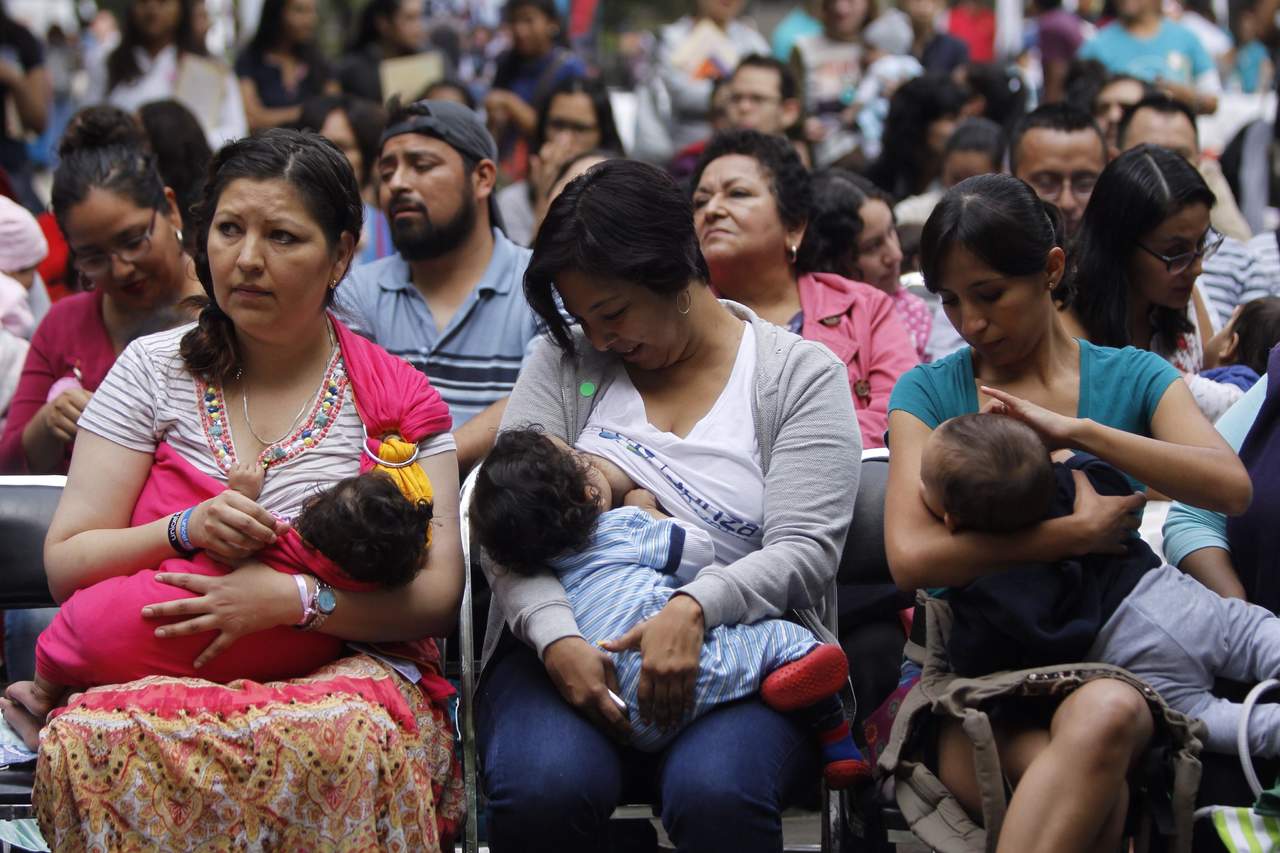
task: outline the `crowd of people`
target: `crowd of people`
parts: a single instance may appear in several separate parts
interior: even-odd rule
[[[1211,693],[1214,675],[1249,682],[1275,676],[1276,400],[1267,369],[1280,358],[1280,234],[1237,170],[1200,145],[1198,117],[1214,112],[1224,91],[1268,88],[1276,0],[1257,0],[1216,24],[1208,7],[1119,0],[1097,20],[1036,0],[1024,51],[997,50],[994,11],[976,2],[824,0],[795,8],[766,41],[737,0],[698,0],[631,59],[623,97],[553,0],[507,0],[498,31],[459,35],[417,0],[368,0],[352,43],[336,58],[320,50],[315,0],[263,0],[260,25],[234,57],[210,55],[200,0],[131,0],[116,33],[107,17],[45,45],[1,13],[0,95],[10,117],[0,136],[0,473],[68,475],[44,554],[56,609],[5,614],[6,720],[38,755],[36,799],[41,828],[54,849],[180,835],[189,846],[439,849],[457,834],[465,803],[438,644],[456,626],[464,579],[459,485],[470,473],[485,628],[476,712],[488,841],[494,851],[654,849],[650,824],[609,821],[620,801],[652,801],[677,850],[778,850],[784,809],[880,770],[916,791],[902,810],[929,845],[996,831],[1001,851],[1116,849],[1155,741],[1169,762],[1233,750],[1240,705]],[[432,46],[445,72],[402,92],[399,68]],[[1147,500],[1173,503],[1154,549],[1135,536]],[[888,449],[887,485],[862,499],[863,451]],[[1257,755],[1280,754],[1269,712],[1250,741]],[[878,513],[871,543],[851,533],[866,512]],[[88,85],[74,98],[64,76],[79,62]],[[991,713],[986,742],[961,720]],[[152,800],[158,790],[184,802],[181,816]],[[1179,832],[1191,803],[1173,795]],[[833,699],[848,678],[855,704]]]

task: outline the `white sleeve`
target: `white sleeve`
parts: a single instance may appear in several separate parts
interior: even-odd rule
[[[715,558],[715,549],[713,539],[707,531],[698,525],[676,518],[670,519],[685,532],[683,548],[675,574],[680,578],[692,577],[700,570],[712,564]]]
[[[1190,390],[1197,405],[1208,420],[1212,423],[1216,422],[1228,409],[1244,395],[1244,391],[1235,385],[1221,383],[1197,374],[1184,374],[1183,378]]]
[[[1194,85],[1197,91],[1206,94],[1218,95],[1222,93],[1222,85],[1218,70],[1214,67],[1212,67],[1203,72],[1195,78]]]
[[[149,453],[154,452],[161,437],[157,406],[166,390],[162,388],[159,380],[163,372],[141,345],[141,339],[128,345],[92,396],[78,422],[78,427],[129,449]]]
[[[420,458],[456,451],[456,443],[451,432],[440,432],[426,439],[418,444]]]

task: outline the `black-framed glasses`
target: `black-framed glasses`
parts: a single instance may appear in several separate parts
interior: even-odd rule
[[[1032,176],[1028,181],[1040,198],[1055,204],[1061,196],[1064,190],[1068,191],[1078,200],[1084,202],[1088,200],[1098,180],[1098,173],[1090,171],[1079,171],[1067,175],[1050,172],[1039,173]]]
[[[588,124],[561,118],[548,118],[546,124],[546,130],[548,134],[561,133],[566,132],[578,135],[584,135],[598,130],[600,128],[595,124]]]
[[[1171,256],[1164,255],[1153,250],[1139,242],[1138,247],[1164,263],[1169,274],[1176,275],[1184,272],[1192,266],[1198,258],[1209,258],[1214,254],[1224,241],[1224,236],[1210,228],[1201,239],[1199,248],[1193,251]]]
[[[113,256],[128,264],[135,264],[147,256],[151,247],[151,240],[157,217],[158,211],[154,210],[146,232],[140,235],[123,240],[115,248],[103,253],[77,254],[73,262],[75,269],[88,278],[100,278],[110,271]]]

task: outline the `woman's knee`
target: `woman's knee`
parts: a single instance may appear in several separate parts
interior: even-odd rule
[[[1111,762],[1118,756],[1131,760],[1136,759],[1152,736],[1154,723],[1147,701],[1135,687],[1115,679],[1099,679],[1083,686],[1064,701],[1052,723],[1053,740],[1065,739],[1075,748]]]

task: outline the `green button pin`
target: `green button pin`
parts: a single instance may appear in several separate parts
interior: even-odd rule
[[[595,383],[588,381],[580,383],[579,390],[580,396],[587,398],[591,397],[595,394],[597,387]]]

